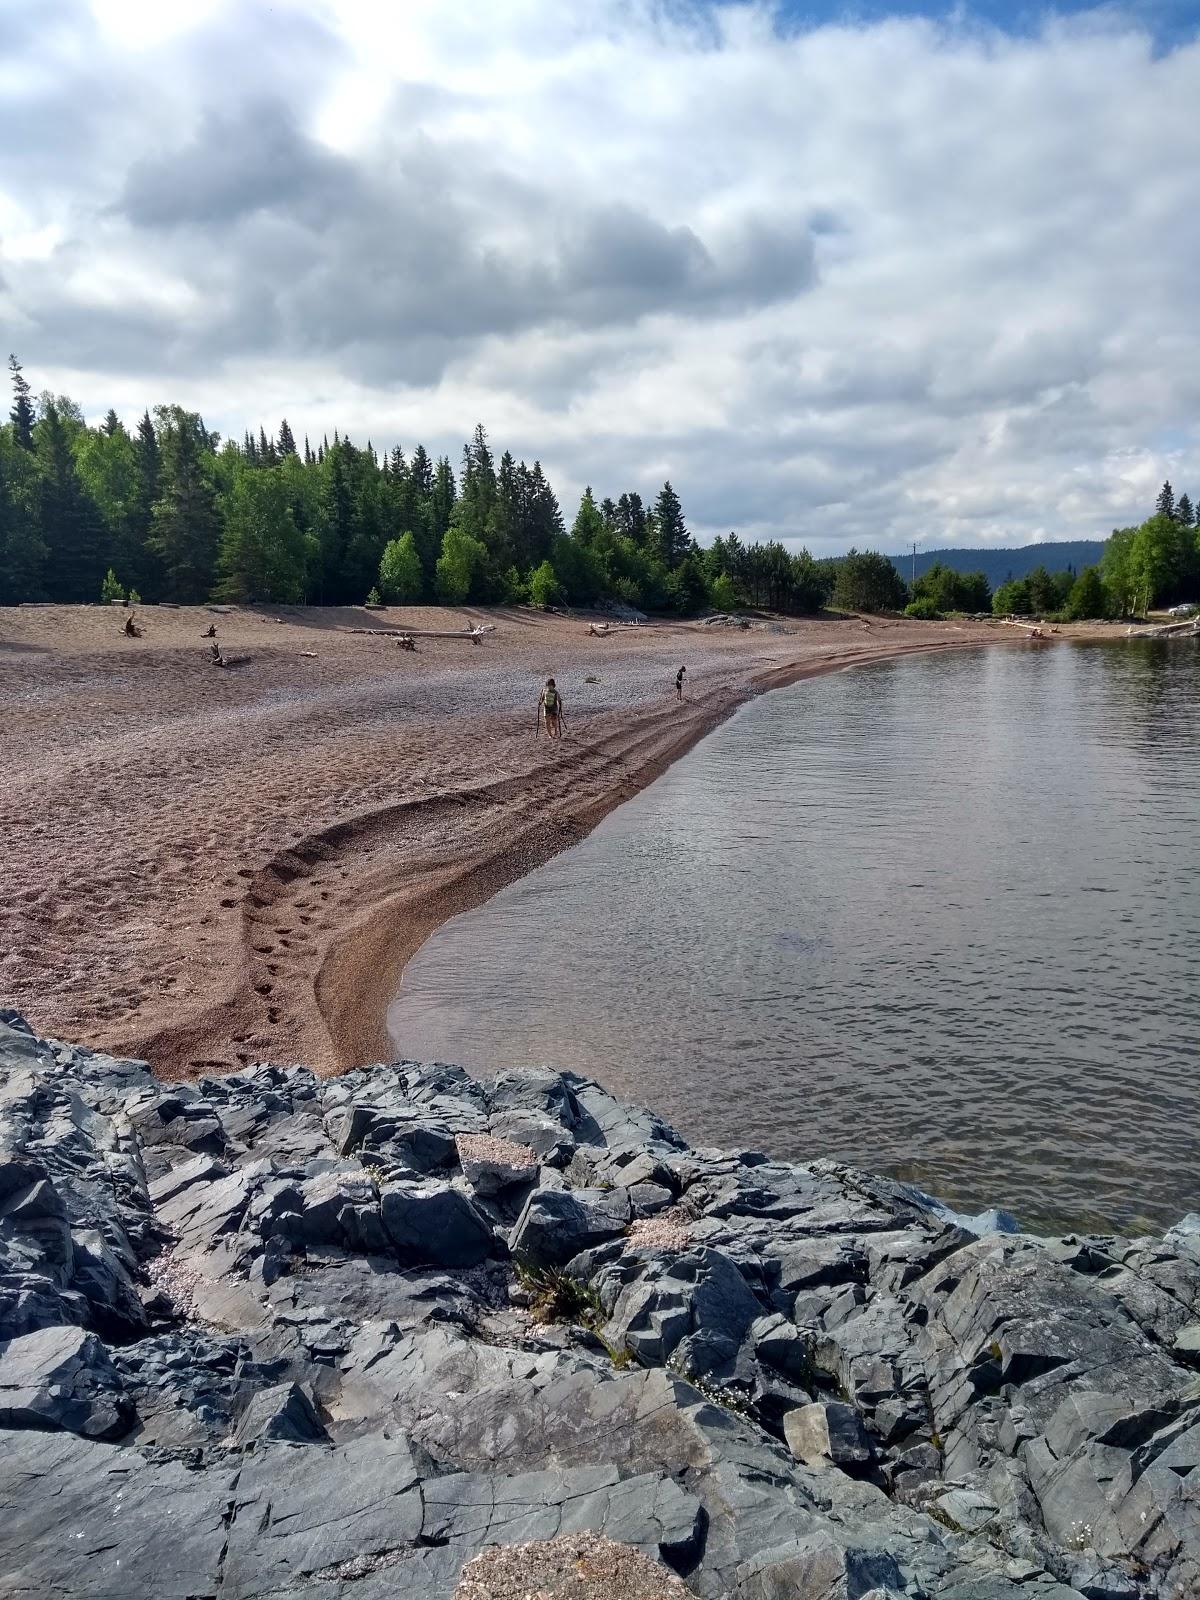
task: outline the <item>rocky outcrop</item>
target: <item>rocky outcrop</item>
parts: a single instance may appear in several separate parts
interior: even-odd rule
[[[552,1564],[574,1547],[632,1551],[698,1596],[761,1600],[1182,1600],[1200,1593],[1200,1217],[1157,1239],[1025,1237],[997,1214],[968,1223],[912,1188],[824,1162],[784,1166],[756,1153],[689,1149],[668,1127],[574,1076],[508,1074],[487,1086],[450,1067],[394,1063],[323,1082],[304,1069],[267,1066],[189,1086],[158,1084],[147,1067],[34,1037],[16,1016],[0,1019],[0,1592],[15,1597],[449,1598],[520,1560],[474,1561],[489,1550],[527,1547]]]

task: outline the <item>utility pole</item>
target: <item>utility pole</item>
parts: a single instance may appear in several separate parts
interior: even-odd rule
[[[912,572],[911,587],[915,589],[915,583],[916,573],[915,568],[917,549],[917,541],[912,542]]]

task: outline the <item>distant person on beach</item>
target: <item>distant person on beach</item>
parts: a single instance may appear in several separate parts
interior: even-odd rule
[[[676,683],[677,701],[683,701],[683,687],[686,670],[686,666],[681,666],[678,671],[675,682]]]
[[[553,677],[547,679],[539,700],[539,717],[544,711],[547,735],[551,738],[559,738],[561,734],[561,725],[563,713],[563,703]]]

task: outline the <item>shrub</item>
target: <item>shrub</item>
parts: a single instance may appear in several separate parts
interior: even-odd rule
[[[487,552],[483,544],[472,535],[459,527],[451,526],[444,536],[442,551],[436,566],[436,585],[439,598],[449,604],[460,604],[468,599],[479,575],[486,566]]]
[[[729,612],[737,607],[737,593],[732,579],[728,574],[723,573],[710,580],[708,598],[711,607],[717,612]]]
[[[407,531],[398,539],[389,541],[385,547],[379,564],[379,587],[390,602],[402,604],[414,602],[421,597],[423,582],[421,562],[413,534]]]
[[[943,613],[939,609],[936,602],[930,595],[920,596],[904,608],[904,615],[913,619],[935,621],[942,620]]]
[[[101,603],[123,602],[126,597],[124,588],[117,578],[114,570],[110,567],[106,574],[101,587]]]
[[[544,610],[563,603],[564,590],[553,565],[546,559],[530,576],[529,585],[530,602],[536,607]]]

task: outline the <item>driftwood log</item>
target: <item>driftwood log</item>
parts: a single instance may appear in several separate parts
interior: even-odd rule
[[[353,634],[409,640],[421,637],[450,639],[479,644],[487,634],[495,631],[493,626],[487,625],[465,631],[461,630],[380,629],[357,627],[344,630]]]

